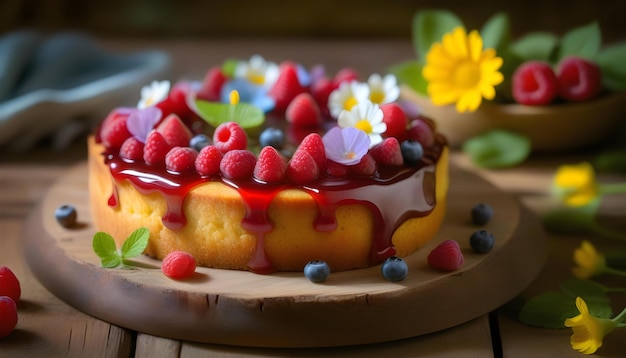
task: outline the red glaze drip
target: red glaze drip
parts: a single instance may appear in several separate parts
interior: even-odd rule
[[[110,168],[113,177],[118,181],[129,180],[139,192],[146,194],[159,191],[164,197],[168,206],[162,222],[171,230],[178,230],[187,223],[183,210],[183,203],[187,193],[195,186],[211,180],[218,180],[238,191],[246,207],[246,213],[242,221],[242,227],[257,236],[257,243],[254,255],[248,264],[251,271],[264,274],[273,272],[272,264],[265,251],[264,238],[273,228],[268,216],[268,209],[275,196],[281,191],[290,188],[298,188],[310,194],[317,203],[319,216],[313,225],[316,230],[322,232],[333,231],[337,226],[335,211],[339,206],[353,204],[365,205],[371,210],[374,221],[373,243],[370,254],[371,263],[377,263],[396,253],[391,241],[393,233],[406,220],[415,217],[424,216],[430,213],[434,207],[434,167],[445,144],[444,138],[438,135],[436,144],[425,151],[424,157],[420,163],[414,166],[380,167],[376,177],[351,176],[341,179],[323,177],[304,186],[296,186],[290,183],[275,185],[260,183],[252,179],[234,180],[201,177],[197,173],[183,174],[170,172],[162,168],[147,165],[142,162],[127,162],[121,159],[115,154],[105,152],[105,161]],[[408,195],[389,196],[389,192],[413,193],[417,187],[425,190],[416,196]],[[115,186],[108,204],[117,203],[117,190]]]

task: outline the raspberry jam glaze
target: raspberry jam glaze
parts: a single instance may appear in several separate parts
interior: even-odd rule
[[[275,196],[284,190],[297,188],[307,193],[316,201],[318,212],[317,219],[311,224],[317,232],[333,232],[337,226],[335,213],[338,207],[345,205],[359,204],[369,208],[375,224],[370,252],[370,264],[376,264],[397,253],[392,243],[392,235],[400,225],[410,218],[428,215],[436,206],[435,166],[445,144],[445,139],[438,135],[434,145],[426,149],[422,160],[415,165],[407,166],[381,166],[375,176],[369,177],[351,175],[341,178],[335,178],[322,175],[319,179],[300,186],[287,182],[276,184],[267,184],[250,178],[233,180],[220,177],[203,177],[195,172],[186,174],[170,172],[162,167],[149,166],[141,161],[134,162],[124,161],[114,152],[105,152],[104,157],[114,179],[112,193],[108,201],[108,206],[115,207],[118,203],[116,181],[128,180],[141,194],[160,193],[164,198],[168,207],[162,219],[164,225],[171,230],[178,230],[186,225],[183,203],[188,192],[197,185],[210,181],[218,181],[237,190],[246,208],[246,212],[241,224],[243,228],[257,237],[255,252],[248,264],[250,271],[264,274],[274,272],[272,264],[265,252],[264,237],[274,229],[268,216],[269,208]],[[389,193],[417,193],[414,195],[389,195]]]

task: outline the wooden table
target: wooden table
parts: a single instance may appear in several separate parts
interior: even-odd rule
[[[8,337],[0,340],[0,357],[77,356],[138,357],[255,356],[302,356],[321,355],[343,357],[360,356],[477,356],[531,357],[539,356],[579,357],[569,346],[570,329],[550,330],[534,328],[518,323],[501,309],[456,327],[419,337],[381,344],[351,347],[312,349],[257,349],[193,343],[155,337],[121,328],[87,315],[69,306],[48,292],[31,274],[24,260],[19,241],[28,215],[55,179],[86,157],[85,145],[80,142],[63,151],[52,152],[44,148],[37,148],[25,153],[0,153],[0,265],[9,266],[21,280],[23,294],[18,306],[19,321],[16,330]],[[272,60],[290,59],[309,65],[324,63],[331,72],[350,64],[362,73],[381,72],[389,65],[412,58],[413,54],[410,44],[402,42],[364,41],[358,42],[342,41],[256,40],[166,41],[128,41],[102,40],[103,45],[110,49],[129,51],[144,48],[161,48],[173,54],[172,78],[201,78],[209,65],[227,58],[246,58],[257,52]],[[509,170],[491,171],[476,169],[462,153],[456,152],[452,156],[453,163],[484,177],[500,188],[515,195],[533,211],[539,214],[551,205],[549,187],[556,165],[574,163],[591,158],[589,153],[557,154],[534,156],[521,166]],[[549,259],[541,274],[525,293],[533,295],[557,288],[557,283],[570,276],[573,249],[586,237],[602,248],[615,247],[617,243],[590,236],[548,235]],[[616,357],[624,355],[626,330],[610,333],[597,356]],[[626,215],[626,207],[623,203],[624,195],[603,203],[602,214],[609,224],[620,225]],[[612,296],[617,311],[626,305],[626,294]],[[625,180],[626,176],[600,176],[601,181]]]

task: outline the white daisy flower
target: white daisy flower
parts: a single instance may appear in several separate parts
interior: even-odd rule
[[[238,63],[235,69],[235,77],[246,79],[253,84],[265,87],[270,87],[277,81],[279,74],[279,66],[275,63],[265,60],[261,55],[253,55],[248,62],[244,61]]]
[[[144,86],[141,90],[141,98],[138,103],[137,106],[140,110],[157,104],[167,98],[170,90],[170,82],[166,80],[167,81],[154,81],[148,86]]]
[[[393,102],[398,99],[400,92],[396,77],[392,74],[388,74],[382,77],[378,74],[371,74],[368,80],[369,92],[369,98],[373,103],[381,105],[382,104]]]
[[[356,81],[352,81],[348,82],[342,82],[338,88],[331,92],[329,97],[328,106],[330,113],[334,118],[338,118],[342,111],[346,110],[350,111],[356,104],[368,99],[369,92],[369,88],[367,84]]]
[[[338,118],[338,125],[342,128],[353,127],[363,131],[370,137],[370,148],[383,141],[382,134],[387,130],[387,126],[383,121],[384,114],[378,105],[366,99],[358,103],[349,110],[345,110],[341,112]]]

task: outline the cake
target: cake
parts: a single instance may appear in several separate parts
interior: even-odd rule
[[[294,62],[272,63],[257,55],[246,61],[227,61],[222,65],[211,68],[201,82],[179,82],[170,89],[168,81],[156,82],[144,88],[137,108],[116,107],[88,140],[89,195],[93,220],[97,230],[111,234],[119,245],[135,228],[147,227],[151,236],[145,254],[160,260],[173,250],[192,254],[200,266],[268,273],[279,271],[301,271],[308,261],[324,260],[334,272],[378,265],[391,256],[404,257],[419,249],[435,236],[444,219],[448,179],[448,148],[445,138],[436,132],[432,122],[416,113],[414,108],[398,102],[398,88],[394,76],[371,75],[367,82],[360,82],[356,71],[343,69],[330,78],[320,65],[308,70]]]

